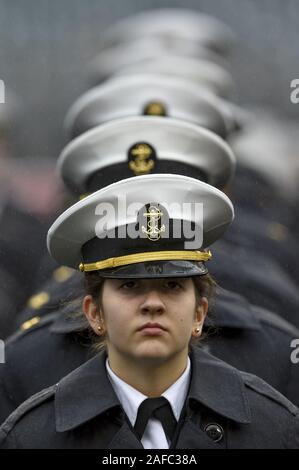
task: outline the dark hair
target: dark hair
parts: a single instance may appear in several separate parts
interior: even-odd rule
[[[196,305],[198,305],[202,298],[206,297],[210,305],[213,300],[216,287],[216,282],[209,273],[204,275],[191,277],[194,284],[196,300]],[[98,272],[85,273],[85,295],[91,295],[95,304],[100,308],[101,307],[102,289],[105,279],[100,276]],[[95,352],[98,352],[106,347],[105,336],[99,337],[94,334],[90,327],[91,332],[91,336],[93,339],[93,348]],[[197,344],[204,339],[205,334],[201,334],[200,338],[191,338],[190,345]]]

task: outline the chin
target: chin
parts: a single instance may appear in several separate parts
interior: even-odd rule
[[[148,362],[154,361],[157,362],[163,362],[169,358],[173,356],[174,352],[164,345],[158,344],[146,344],[148,345],[143,345],[136,349],[134,353],[135,358],[138,360],[142,360]]]

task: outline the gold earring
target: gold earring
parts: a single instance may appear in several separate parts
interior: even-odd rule
[[[97,330],[100,332],[104,331],[102,330],[104,329],[100,326],[97,326]]]
[[[195,328],[195,333],[199,333],[200,332],[200,328]]]

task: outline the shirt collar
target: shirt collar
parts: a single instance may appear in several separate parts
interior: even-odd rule
[[[102,352],[65,377],[59,382],[55,396],[56,431],[61,432],[68,431],[79,426],[96,417],[113,409],[122,410],[120,402],[109,380],[106,369],[106,353]],[[240,372],[222,361],[197,348],[191,348],[191,380],[188,403],[192,400],[196,403],[200,403],[219,414],[239,423],[250,423],[250,411],[246,396],[246,389]],[[168,399],[172,400],[172,390]]]
[[[143,394],[122,380],[114,373],[110,367],[108,359],[107,358],[106,363],[107,372],[113,388],[122,406],[132,425],[134,426],[137,416],[139,406],[148,397]],[[189,357],[188,358],[186,368],[183,373],[174,384],[171,385],[162,395],[167,399],[170,404],[177,422],[178,421],[186,398],[190,382],[191,370],[191,365]]]

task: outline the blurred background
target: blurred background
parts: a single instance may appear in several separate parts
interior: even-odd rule
[[[229,61],[237,87],[235,100],[241,104],[252,103],[270,106],[283,115],[296,119],[299,117],[299,105],[290,103],[290,81],[299,77],[298,65],[299,61],[299,4],[297,0],[190,0],[108,0],[62,0],[58,1],[42,0],[25,0],[27,2],[0,0],[0,77],[16,96],[20,106],[20,118],[14,130],[13,151],[15,156],[43,156],[56,158],[65,142],[62,129],[62,123],[66,112],[75,99],[89,87],[87,64],[97,53],[102,31],[118,19],[146,9],[158,7],[180,7],[191,8],[208,13],[225,22],[236,33],[237,41]]]

